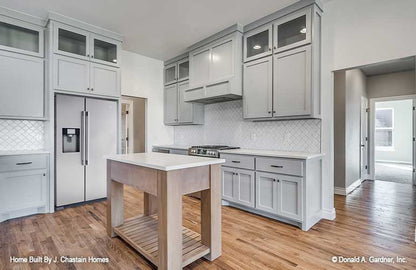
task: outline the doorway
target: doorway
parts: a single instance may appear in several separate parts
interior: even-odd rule
[[[121,154],[134,153],[138,153],[145,152],[145,131],[146,125],[145,121],[146,103],[146,99],[137,97],[127,96],[122,96],[121,103],[121,117],[120,126],[121,130],[120,134],[121,144]]]
[[[378,180],[406,184],[414,184],[415,143],[414,139],[415,133],[414,104],[415,96],[399,96],[395,97],[379,98],[372,100],[372,106],[373,110],[372,117],[373,122],[372,129],[372,136],[374,139],[372,164],[374,165],[373,179]]]

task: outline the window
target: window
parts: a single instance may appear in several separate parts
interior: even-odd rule
[[[375,129],[376,127],[375,136],[375,141],[377,150],[393,150],[393,140],[394,118],[394,112],[393,108],[381,108],[376,110],[376,114]]]

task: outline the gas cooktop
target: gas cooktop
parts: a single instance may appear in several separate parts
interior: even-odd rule
[[[215,158],[219,158],[220,154],[219,152],[220,150],[239,149],[239,147],[232,147],[224,145],[199,145],[197,146],[193,146],[188,149],[188,153],[189,155],[198,156],[211,157]]]

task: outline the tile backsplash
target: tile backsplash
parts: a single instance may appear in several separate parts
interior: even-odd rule
[[[321,120],[317,119],[276,121],[252,122],[243,120],[242,100],[205,105],[205,124],[200,126],[180,126],[174,127],[174,143],[180,145],[217,144],[222,144],[244,148],[275,150],[286,151],[296,151],[312,153],[316,153],[320,152],[321,145],[320,141],[321,135]]]
[[[45,145],[44,134],[44,122],[40,121],[18,120],[0,120],[0,151],[9,150],[36,150],[43,149]]]

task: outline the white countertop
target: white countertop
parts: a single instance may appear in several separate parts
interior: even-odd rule
[[[42,150],[0,150],[0,156],[4,156],[19,155],[23,155],[40,154],[49,154],[50,152],[46,150],[40,149]]]
[[[277,157],[285,158],[302,159],[309,159],[316,158],[324,156],[324,154],[320,153],[313,154],[309,153],[297,152],[289,152],[279,151],[269,150],[247,149],[232,149],[230,150],[221,150],[220,153],[229,154],[251,155],[256,156]]]
[[[225,159],[209,158],[192,156],[171,154],[160,153],[154,152],[149,152],[145,153],[122,154],[106,156],[107,159],[124,163],[166,171],[176,170],[202,166],[225,163]]]
[[[174,149],[183,150],[187,150],[192,146],[188,145],[153,145],[153,147],[158,148],[163,148]]]

